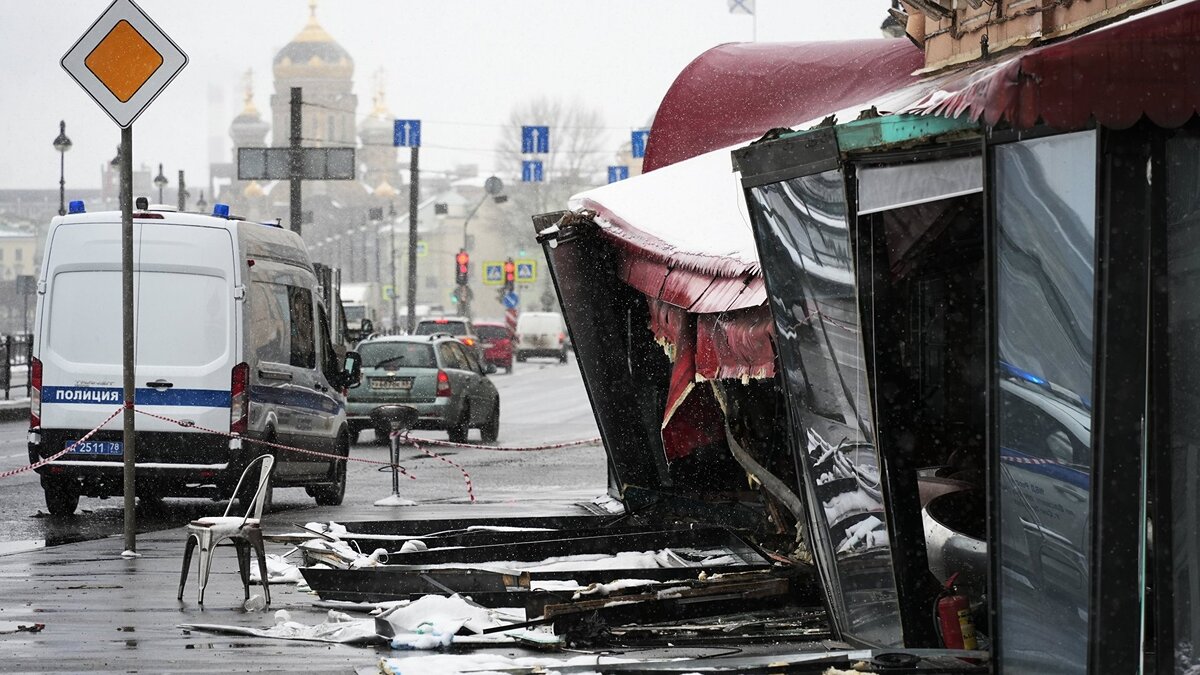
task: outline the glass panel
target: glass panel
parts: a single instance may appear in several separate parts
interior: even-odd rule
[[[388,341],[364,342],[358,349],[364,368],[435,368],[436,364],[432,345],[412,342]]]
[[[1194,421],[1200,406],[1200,138],[1171,138],[1166,145],[1167,177],[1167,276],[1167,365],[1169,388],[1169,420],[1172,532],[1171,564],[1173,568],[1171,583],[1173,597],[1176,673],[1200,673],[1200,426]]]
[[[226,357],[233,337],[228,328],[230,318],[229,289],[225,279],[209,275],[155,272],[141,272],[135,287],[138,331],[145,334],[152,329],[155,339],[137,340],[137,365],[205,366]],[[77,363],[119,364],[121,359],[122,332],[120,307],[113,303],[121,298],[121,271],[89,271],[59,273],[54,279],[54,301],[50,308],[50,344],[61,358]],[[189,311],[179,311],[180,298],[185,298]]]
[[[791,420],[797,455],[804,470],[810,503],[821,503],[822,509],[813,513],[814,553],[821,558],[823,569],[836,572],[828,592],[842,631],[876,645],[898,645],[902,640],[890,546],[880,486],[880,463],[875,447],[863,353],[843,182],[840,171],[827,172],[751,189],[755,227],[790,401],[798,402]]]
[[[999,578],[1000,658],[1005,673],[1084,673],[1087,669],[1087,634],[1089,605],[1091,426],[1095,236],[1095,135],[1090,131],[998,146],[995,151],[997,245],[998,405],[1000,528]]]
[[[982,191],[982,163],[978,156],[973,156],[912,164],[908,163],[888,166],[860,168],[857,173],[859,186],[858,211],[859,216],[881,211],[911,206]]]
[[[312,296],[309,290],[297,287],[287,286],[290,305],[291,325],[291,339],[290,364],[294,366],[311,369],[315,367],[315,346]]]
[[[249,294],[249,315],[246,319],[250,350],[260,362],[287,363],[291,349],[290,342],[290,332],[286,329],[290,322],[290,316],[286,285],[255,282],[250,285]]]
[[[499,326],[479,325],[474,326],[479,337],[485,340],[497,340],[508,339],[510,336],[507,328]]]

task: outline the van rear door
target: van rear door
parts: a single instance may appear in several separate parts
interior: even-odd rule
[[[231,369],[236,362],[236,328],[233,291],[235,283],[233,241],[227,229],[151,222],[134,222],[135,374],[137,408],[174,420],[186,420],[199,427],[228,431]],[[43,365],[42,428],[91,429],[119,406],[122,399],[122,306],[119,223],[61,225],[55,232],[48,259],[46,294],[40,319],[42,336],[40,355]],[[171,422],[138,414],[134,420],[138,431],[187,431]]]

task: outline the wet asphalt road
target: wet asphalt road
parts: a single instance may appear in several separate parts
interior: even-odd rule
[[[492,375],[502,400],[500,445],[512,447],[592,437],[599,435],[574,358],[565,366],[549,360],[517,364],[513,373]],[[462,465],[472,477],[477,499],[495,501],[528,496],[530,489],[580,494],[581,498],[602,494],[605,487],[605,461],[602,448],[586,448],[527,453],[432,448]],[[100,499],[82,498],[75,517],[48,516],[37,474],[28,472],[0,481],[0,554],[121,534],[124,520],[121,497]],[[457,469],[409,448],[402,448],[401,462],[417,479],[401,479],[401,496],[422,503],[462,501],[467,497],[463,476]],[[138,509],[139,533],[178,527],[197,517],[219,514],[224,506],[205,499],[166,499],[161,509],[143,508]],[[375,465],[351,462],[345,506],[367,506],[391,493],[391,473],[380,473]],[[28,464],[25,421],[0,423],[0,472]],[[276,489],[271,513],[294,516],[294,522],[306,522],[305,511],[316,506],[303,489]],[[352,449],[351,457],[386,461],[388,447],[375,444],[372,432],[366,431]],[[445,440],[444,432],[424,432],[420,435]],[[479,443],[478,430],[472,430],[470,441]]]

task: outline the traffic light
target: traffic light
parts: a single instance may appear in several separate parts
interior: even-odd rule
[[[503,284],[505,292],[514,290],[516,267],[514,261],[510,258],[503,263],[504,282]]]
[[[469,282],[469,255],[464,248],[460,250],[455,257],[455,262],[456,284],[460,286],[466,286]]]

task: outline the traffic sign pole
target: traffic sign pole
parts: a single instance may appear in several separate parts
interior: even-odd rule
[[[410,172],[409,227],[408,258],[407,299],[407,329],[410,334],[415,333],[416,323],[417,273],[417,239],[419,180],[418,162],[419,158],[419,138],[417,143],[412,145],[411,149]]]
[[[289,218],[292,231],[300,236],[302,228],[302,165],[303,157],[301,153],[302,123],[302,89],[298,87],[290,87],[289,118],[290,135],[289,140],[289,193],[290,211]]]
[[[136,552],[135,474],[136,444],[134,415],[135,393],[133,248],[132,193],[132,125],[121,129],[121,144],[119,197],[121,212],[122,234],[122,272],[123,396],[124,400],[123,423],[123,497],[124,519],[124,550]]]
[[[121,212],[123,421],[123,473],[124,543],[126,552],[136,556],[135,466],[136,452],[134,429],[135,395],[133,262],[132,123],[187,64],[187,55],[131,0],[114,0],[62,58],[60,64],[121,128],[120,177],[119,196]]]

